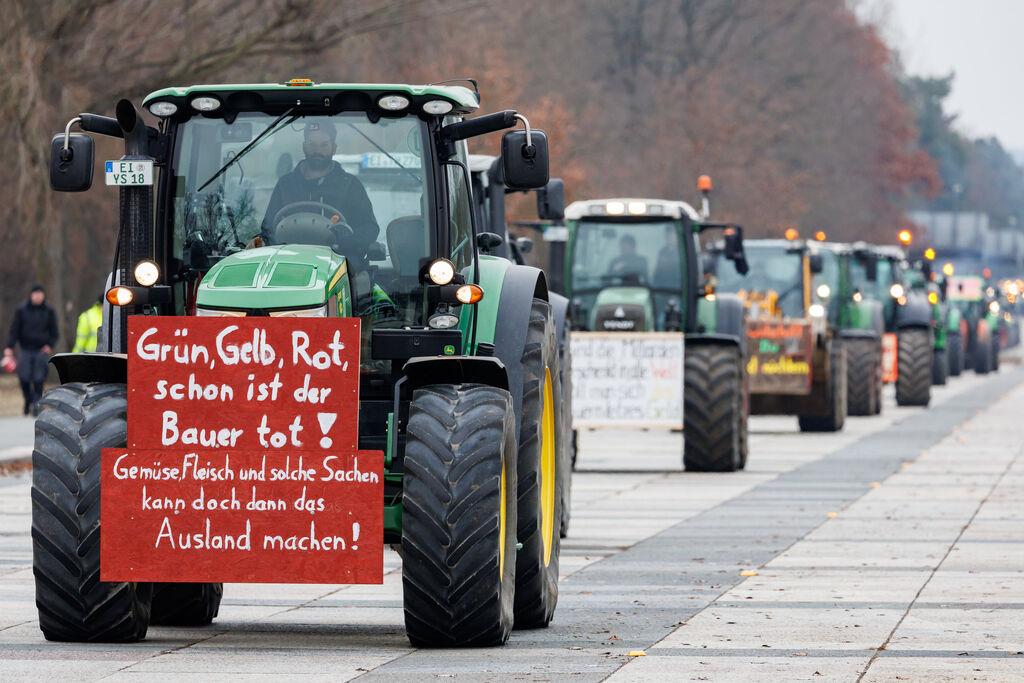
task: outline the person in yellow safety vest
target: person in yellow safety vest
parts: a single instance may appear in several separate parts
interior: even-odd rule
[[[102,322],[102,299],[98,298],[94,304],[83,312],[78,319],[76,341],[72,352],[95,352],[97,347],[97,334]]]

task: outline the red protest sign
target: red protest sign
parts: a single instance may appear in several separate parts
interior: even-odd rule
[[[184,317],[130,316],[128,326],[128,447],[135,449],[203,449],[278,450],[284,452],[357,448],[360,320],[356,318]]]
[[[377,450],[346,453],[305,452],[141,450],[105,449],[102,455],[101,494],[101,581],[344,583],[382,583],[383,566],[383,454]]]

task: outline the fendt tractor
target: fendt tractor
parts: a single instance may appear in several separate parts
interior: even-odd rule
[[[605,199],[573,202],[564,210],[568,235],[564,280],[574,327],[573,343],[585,344],[604,335],[626,344],[636,341],[638,346],[604,350],[595,362],[601,366],[576,371],[584,359],[574,357],[575,425],[594,423],[580,412],[580,398],[593,399],[598,377],[608,383],[609,396],[596,399],[603,412],[621,393],[643,391],[637,415],[601,413],[601,424],[683,427],[683,465],[690,471],[732,471],[744,468],[747,456],[747,400],[743,374],[744,342],[743,304],[734,296],[706,296],[700,254],[700,234],[711,229],[724,231],[724,254],[740,273],[747,270],[741,226],[709,221],[710,178],[703,175],[698,186],[703,194],[701,213],[682,201],[650,199]],[[664,361],[647,376],[629,375],[629,365],[645,354],[649,357],[663,355]],[[652,422],[649,411],[669,404],[663,400],[681,392],[681,401]],[[658,388],[658,378],[676,384]]]
[[[128,99],[116,104],[116,118],[80,113],[52,141],[51,184],[57,191],[83,191],[91,185],[94,141],[70,128],[125,139],[125,157],[144,169],[139,185],[120,187],[120,229],[97,353],[54,356],[61,386],[47,393],[36,429],[32,499],[35,576],[41,630],[52,641],[135,641],[144,637],[149,623],[205,624],[217,614],[220,584],[123,584],[99,582],[100,517],[97,502],[100,448],[126,445],[127,315],[265,316],[359,317],[362,325],[359,404],[338,409],[358,410],[359,448],[385,451],[384,542],[401,549],[405,619],[410,642],[420,646],[498,645],[506,641],[512,628],[545,627],[553,617],[558,595],[559,533],[566,430],[558,406],[564,401],[555,323],[544,273],[479,250],[494,247],[476,224],[466,139],[506,129],[501,146],[502,182],[517,191],[540,188],[548,182],[547,138],[513,110],[464,119],[479,108],[477,87],[314,83],[296,78],[284,84],[178,86],[151,93],[142,104],[160,123],[149,127]],[[277,183],[301,165],[343,175],[345,192],[311,191],[296,199],[278,197]]]
[[[895,367],[896,403],[902,406],[927,406],[930,401],[933,372],[936,330],[939,322],[936,318],[934,296],[930,300],[928,289],[920,284],[914,287],[908,272],[910,267],[903,249],[895,246],[878,246],[874,248],[877,260],[874,294],[883,304],[886,332],[895,337]],[[943,344],[949,342],[943,333]]]
[[[561,178],[551,178],[543,187],[526,190],[509,188],[502,179],[503,165],[500,157],[472,153],[469,158],[478,242],[482,252],[509,259],[520,265],[527,265],[526,256],[533,248],[533,241],[524,237],[515,238],[509,231],[506,215],[506,195],[515,192],[531,192],[536,195],[537,215],[540,220],[562,220],[564,216],[564,187]],[[571,326],[567,319],[569,299],[555,291],[553,278],[545,271],[548,288],[548,297],[556,329],[560,360],[562,399],[558,408],[563,414],[560,425],[570,431],[562,436],[563,449],[560,454],[565,460],[560,471],[566,474],[561,478],[562,498],[560,532],[563,538],[567,536],[571,515],[571,475],[576,459],[576,432],[572,428],[572,383],[569,341]]]
[[[815,281],[816,277],[833,276],[825,273],[825,260],[829,261],[832,273],[838,273],[837,257],[832,251],[819,248],[817,244],[798,239],[794,229],[788,229],[787,239],[748,240],[745,246],[751,267],[746,275],[734,274],[728,269],[716,268],[715,296],[730,293],[738,295],[746,306],[748,316],[746,334],[748,345],[746,368],[750,390],[751,414],[797,415],[800,431],[833,432],[843,429],[847,412],[847,387],[846,350],[839,337],[838,318],[834,320],[830,300],[838,285]]]

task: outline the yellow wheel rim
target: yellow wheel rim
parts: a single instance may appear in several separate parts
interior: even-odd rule
[[[506,469],[503,461],[500,479],[499,539],[499,574],[503,579],[504,573],[505,552],[506,538],[506,509],[507,505],[506,482]]]
[[[543,397],[540,474],[540,482],[542,525],[541,526],[545,567],[550,563],[553,545],[555,500],[555,479],[556,475],[555,452],[555,421],[552,383],[550,369],[546,368]]]

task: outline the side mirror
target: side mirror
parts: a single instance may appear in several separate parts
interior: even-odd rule
[[[537,191],[537,214],[540,219],[545,220],[560,221],[564,219],[565,198],[564,193],[564,184],[561,178],[552,178],[545,186]]]
[[[516,191],[534,190],[544,187],[549,182],[549,161],[547,137],[543,131],[526,129],[507,132],[502,138],[501,153],[503,176],[507,188]]]
[[[823,260],[820,253],[813,253],[808,255],[810,272],[813,274],[820,274],[823,270]]]
[[[737,273],[744,276],[749,270],[749,265],[746,259],[743,238],[743,233],[742,228],[738,226],[734,226],[726,229],[724,232],[724,254],[726,258],[734,262]]]
[[[91,188],[94,163],[94,142],[90,136],[78,133],[74,134],[57,134],[51,139],[50,185],[53,190],[61,192],[82,192]]]
[[[520,252],[520,253],[525,254],[530,253],[533,249],[534,245],[534,241],[527,237],[520,237],[515,240],[516,246]]]
[[[482,253],[489,254],[493,252],[493,250],[504,243],[504,238],[497,234],[489,232],[482,232],[477,235],[477,243]]]
[[[865,272],[868,282],[876,282],[878,277],[878,263],[877,259],[870,255],[866,257],[865,264]]]

